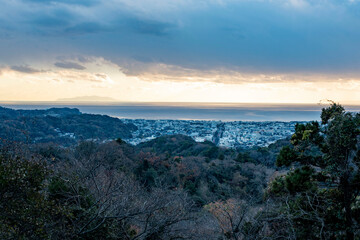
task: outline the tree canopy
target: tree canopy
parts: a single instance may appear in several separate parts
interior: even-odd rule
[[[359,231],[360,209],[359,201],[360,183],[360,148],[359,144],[360,124],[360,114],[348,112],[339,104],[333,103],[329,107],[322,109],[321,118],[321,123],[315,121],[304,124],[297,124],[291,140],[292,146],[284,147],[278,156],[276,164],[280,167],[291,166],[291,170],[286,174],[275,179],[272,183],[270,189],[270,195],[282,199],[284,203],[282,211],[287,211],[292,221],[292,227],[296,236],[300,238],[323,239],[342,239],[353,240]]]

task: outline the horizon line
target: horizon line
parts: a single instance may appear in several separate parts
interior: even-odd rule
[[[48,101],[42,100],[38,101],[26,100],[19,100],[21,101],[13,100],[0,100],[0,104],[9,105],[16,105],[20,104],[29,105],[37,104],[50,105],[52,104],[57,105],[69,105],[67,104],[76,105],[118,105],[116,104],[124,105],[128,104],[133,105],[142,105],[140,104],[149,105],[179,105],[181,104],[186,105],[190,104],[209,105],[234,105],[238,104],[241,105],[245,104],[258,105],[314,105],[325,106],[330,104],[332,100],[322,100],[318,102],[209,102],[177,101],[118,101],[74,101],[52,100]],[[353,106],[360,106],[360,102],[352,102],[348,101],[340,102],[334,101],[334,102],[342,105]]]

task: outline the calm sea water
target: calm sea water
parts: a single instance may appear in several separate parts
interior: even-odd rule
[[[143,119],[170,119],[193,120],[211,120],[234,121],[304,121],[319,120],[321,110],[325,105],[307,104],[231,104],[227,103],[223,104],[205,103],[128,103],[121,104],[117,103],[102,104],[86,103],[82,104],[55,102],[40,103],[0,103],[1,106],[17,109],[46,109],[52,107],[65,107],[78,108],[82,113],[101,114],[120,118]],[[346,110],[360,112],[360,106],[346,106]]]

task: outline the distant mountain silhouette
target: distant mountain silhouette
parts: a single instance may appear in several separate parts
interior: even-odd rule
[[[119,101],[115,99],[110,97],[92,96],[77,96],[79,97],[67,98],[61,98],[56,100],[58,101],[75,102],[114,102]]]

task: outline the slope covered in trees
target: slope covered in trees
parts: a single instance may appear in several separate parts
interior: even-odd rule
[[[0,238],[7,239],[216,239],[359,239],[359,159],[360,153],[359,138],[360,114],[347,113],[341,106],[334,104],[322,111],[322,121],[296,125],[295,133],[291,138],[276,143],[266,148],[255,148],[248,150],[220,148],[209,142],[197,143],[189,137],[180,135],[164,136],[136,146],[130,145],[119,139],[105,143],[86,141],[66,146],[55,143],[17,143],[5,140],[1,141],[0,167]],[[278,167],[274,166],[275,157]]]
[[[227,156],[222,159],[216,157],[194,156],[184,156],[167,152],[156,153],[148,147],[134,147],[123,142],[119,140],[105,143],[83,142],[75,147],[66,148],[53,144],[16,145],[3,143],[0,157],[1,189],[0,205],[4,211],[0,214],[1,238],[22,238],[79,239],[169,239],[173,238],[198,239],[216,239],[224,234],[215,216],[214,207],[232,199],[253,199],[252,203],[256,205],[261,204],[261,197],[268,175],[273,171],[263,166],[252,163],[239,163]],[[182,140],[184,136],[170,136],[171,141]],[[215,146],[205,143],[205,152]],[[224,150],[216,149],[220,152]]]
[[[131,137],[131,132],[137,129],[135,125],[131,124],[125,124],[119,119],[103,115],[83,114],[77,109],[63,108],[52,108],[45,110],[16,110],[0,107],[0,138],[20,142],[34,143],[35,142],[53,142],[64,145],[76,144],[78,141],[87,139],[102,140],[115,139],[119,137],[123,138],[127,138]]]

